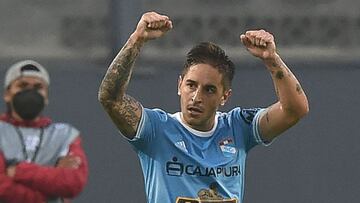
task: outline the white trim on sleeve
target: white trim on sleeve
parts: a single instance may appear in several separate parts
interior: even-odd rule
[[[260,118],[263,113],[265,113],[265,110],[267,109],[262,109],[258,111],[254,117],[253,121],[252,122],[252,129],[255,140],[258,144],[262,144],[263,146],[267,146],[271,145],[272,141],[268,142],[265,142],[261,137],[259,125],[260,123]]]
[[[139,139],[140,139],[140,135],[141,135],[144,129],[144,127],[147,116],[145,115],[146,113],[143,107],[141,105],[142,111],[141,118],[136,131],[136,134],[133,139],[129,139],[129,138],[123,135],[120,130],[119,129],[120,134],[124,137],[129,141],[135,141]]]

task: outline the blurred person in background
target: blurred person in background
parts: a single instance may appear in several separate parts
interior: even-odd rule
[[[128,140],[138,154],[143,172],[147,199],[148,203],[223,202],[243,202],[245,159],[250,149],[259,144],[268,145],[280,134],[295,124],[308,113],[308,102],[299,82],[277,53],[273,35],[263,30],[252,30],[240,35],[240,40],[250,53],[263,61],[272,78],[278,98],[277,102],[266,108],[257,108],[245,109],[238,107],[224,113],[218,112],[218,108],[226,103],[232,93],[231,84],[234,73],[234,64],[220,47],[210,42],[203,42],[193,47],[187,55],[184,68],[178,79],[178,94],[180,98],[181,111],[173,114],[167,113],[160,109],[151,109],[145,108],[136,100],[125,93],[133,70],[134,63],[145,43],[150,40],[159,38],[172,29],[172,22],[167,16],[152,12],[144,13],[131,36],[110,65],[99,88],[99,100],[119,130]]]
[[[41,113],[44,108],[49,102],[48,98],[50,79],[48,73],[44,67],[35,61],[29,60],[25,60],[12,65],[7,71],[5,77],[3,98],[7,106],[7,112],[0,116],[0,202],[9,203],[43,203],[47,202],[51,203],[70,202],[70,199],[76,197],[83,189],[87,181],[88,171],[88,166],[85,154],[82,145],[79,131],[71,125],[64,123],[53,123],[49,117],[45,117]]]

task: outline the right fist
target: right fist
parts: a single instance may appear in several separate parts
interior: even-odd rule
[[[162,36],[168,31],[173,28],[172,27],[172,22],[169,18],[168,16],[157,14],[159,13],[153,12],[148,12],[144,14],[143,14],[139,22],[135,31],[135,32],[138,36],[146,41],[149,40],[158,38]]]

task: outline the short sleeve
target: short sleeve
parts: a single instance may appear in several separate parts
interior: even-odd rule
[[[266,109],[260,108],[248,108],[246,109],[236,108],[233,110],[235,114],[235,117],[239,118],[239,123],[237,127],[240,128],[238,131],[241,131],[246,150],[247,151],[248,151],[255,146],[259,144],[261,144],[265,146],[269,145],[269,143],[267,143],[261,138],[260,129],[259,123],[261,115],[264,111]]]
[[[159,109],[153,109],[143,108],[142,113],[142,114],[138,128],[135,136],[132,140],[128,139],[129,143],[133,145],[136,149],[141,150],[146,149],[152,141],[156,138],[157,132],[162,123],[166,122],[167,118],[167,113]]]
[[[261,144],[265,146],[268,146],[272,143],[263,140],[261,135],[260,132],[260,128],[259,123],[260,125],[260,119],[261,115],[265,112],[265,109],[260,109],[255,115],[253,120],[252,123],[253,128],[252,126],[253,135],[255,139],[256,143]]]

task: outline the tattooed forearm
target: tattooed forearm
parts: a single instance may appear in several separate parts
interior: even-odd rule
[[[270,65],[268,65],[269,70],[273,76],[277,79],[281,80],[282,79],[286,76],[290,77],[291,76],[291,72],[290,71],[286,66],[281,60],[282,59],[275,59],[275,61],[271,62]]]
[[[140,44],[133,43],[129,40],[115,58],[108,69],[100,86],[99,93],[99,100],[117,100],[122,99],[128,84],[132,71],[133,66],[138,55],[140,51]]]

